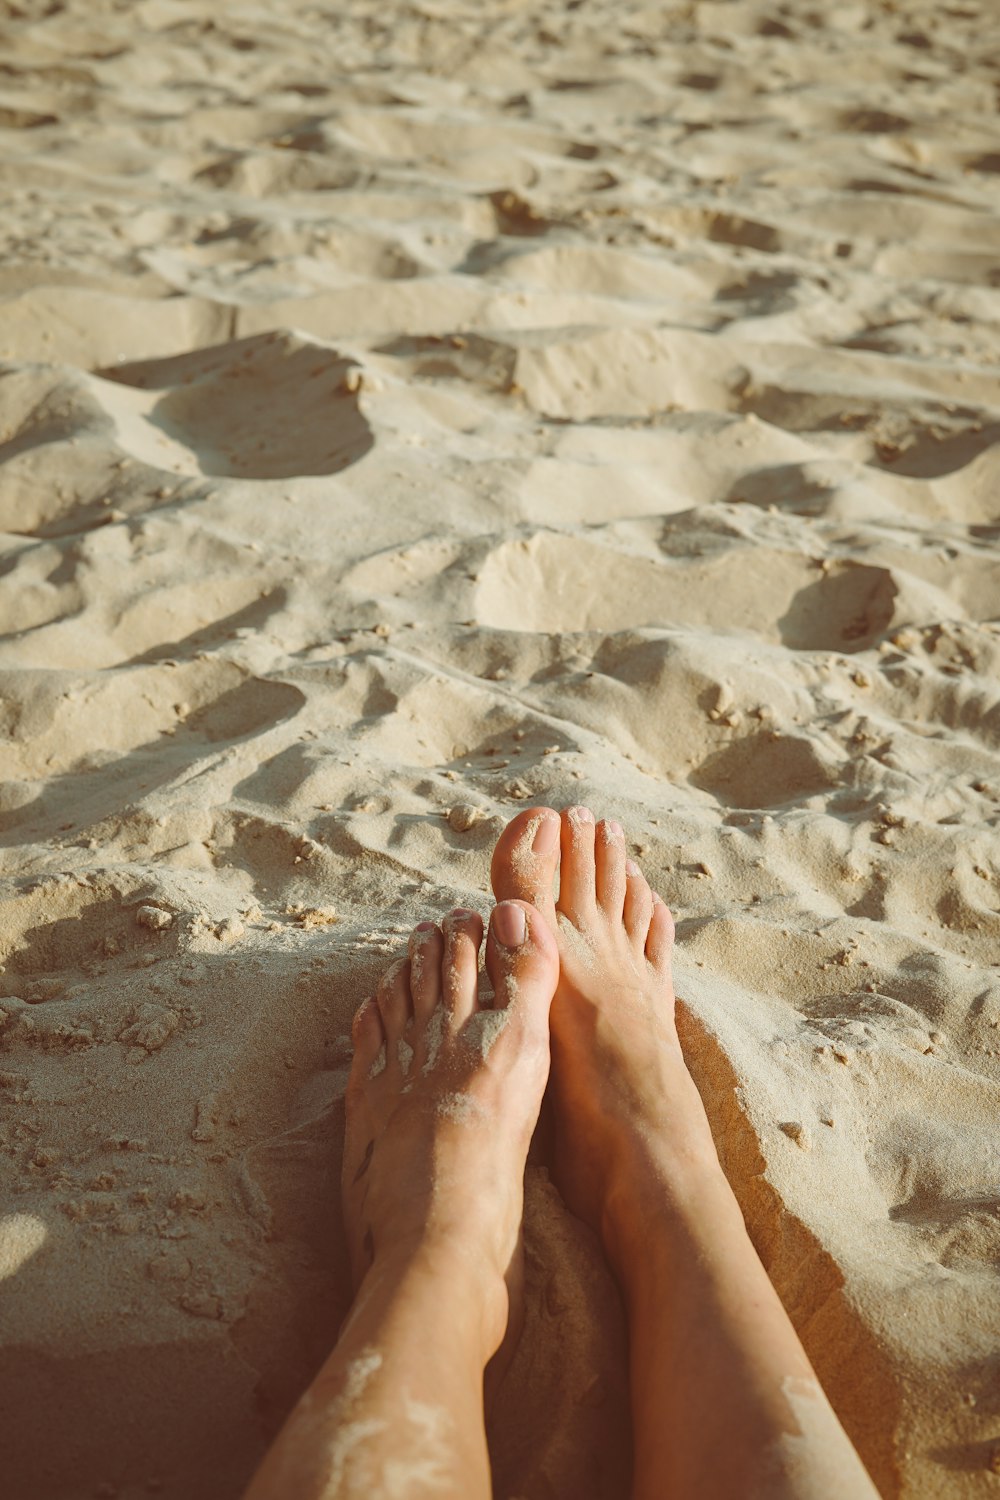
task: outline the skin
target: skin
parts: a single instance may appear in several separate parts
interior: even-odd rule
[[[569,1208],[597,1231],[622,1288],[630,1329],[636,1500],[693,1495],[712,1500],[872,1500],[877,1494],[831,1408],[746,1232],[741,1213],[719,1163],[708,1120],[677,1040],[670,963],[674,931],[669,911],[627,856],[621,826],[582,809],[532,808],[515,818],[498,841],[491,872],[499,904],[491,917],[485,964],[506,1022],[484,1057],[476,980],[482,923],[468,911],[413,931],[407,960],[393,967],[355,1017],[344,1158],[344,1209],[357,1295],[336,1347],[285,1425],[245,1500],[352,1500],[356,1497],[428,1496],[483,1500],[491,1494],[483,1405],[483,1373],[518,1327],[523,1171],[547,1081],[555,1115],[554,1178]],[[519,911],[525,919],[525,941],[505,925]]]
[[[674,928],[670,912],[626,854],[622,826],[613,820],[596,821],[588,808],[535,808],[514,819],[498,841],[491,869],[497,897],[531,899],[557,936],[561,969],[550,1017],[555,1125],[555,1180],[569,1208],[597,1231],[621,1286],[629,1321],[636,1500],[695,1495],[711,1500],[757,1495],[773,1500],[875,1500],[877,1493],[831,1407],[746,1231],[741,1211],[722,1170],[702,1101],[684,1060],[676,1028],[671,962]],[[558,900],[551,894],[558,871]]]
[[[504,1340],[518,1277],[525,1162],[549,1071],[548,1013],[558,974],[558,948],[550,930],[529,903],[509,902],[493,910],[486,947],[486,968],[506,1022],[483,1057],[477,975],[483,923],[475,912],[455,912],[440,926],[422,923],[409,939],[409,957],[384,975],[377,997],[360,1006],[353,1027],[355,1053],[347,1092],[343,1190],[344,1214],[357,1295],[336,1347],[293,1412],[251,1484],[246,1500],[371,1500],[374,1496],[471,1500],[491,1495],[484,1421],[484,1371]],[[523,918],[525,941],[508,945],[500,937],[516,937],[518,918]]]

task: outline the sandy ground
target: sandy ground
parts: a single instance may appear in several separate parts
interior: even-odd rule
[[[468,903],[488,910],[487,862],[499,828],[525,803],[583,801],[626,824],[635,854],[676,913],[692,1063],[756,1244],[884,1497],[975,1497],[1000,1487],[1000,853],[1000,123],[1000,18],[991,1],[818,5],[801,0],[335,3],[0,0],[0,809],[1,1477],[5,1500],[235,1500],[276,1425],[329,1346],[349,1297],[336,1194],[349,1017],[416,920]],[[529,1306],[526,1336],[493,1426],[499,1500],[624,1500],[629,1462],[622,1325],[615,1292],[591,1239],[565,1213],[539,1159],[528,1172]]]

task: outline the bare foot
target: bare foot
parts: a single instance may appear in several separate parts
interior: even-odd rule
[[[555,1177],[568,1206],[603,1236],[611,1260],[620,1268],[621,1199],[630,1231],[638,1225],[637,1204],[649,1160],[667,1148],[676,1159],[721,1170],[702,1102],[683,1060],[675,1024],[671,961],[674,927],[670,912],[626,853],[622,826],[611,820],[596,822],[589,808],[573,807],[559,815],[549,808],[530,808],[517,816],[500,837],[492,861],[492,881],[498,899],[518,898],[533,901],[557,937],[561,971],[551,1013],[553,1063],[550,1087],[556,1106]],[[553,901],[553,880],[559,870],[559,900]]]
[[[491,1481],[484,1417],[484,1376],[504,1337],[510,1304],[507,1280],[517,1262],[523,1203],[523,1173],[549,1070],[548,1014],[558,972],[557,945],[540,914],[525,902],[500,903],[491,916],[485,963],[496,993],[489,1008],[478,997],[478,958],[483,929],[479,915],[458,910],[441,925],[423,923],[411,934],[408,958],[393,965],[354,1019],[354,1054],[347,1096],[342,1204],[357,1293],[336,1345],[291,1413],[252,1481],[245,1500],[361,1500],[404,1493],[413,1500],[489,1500]]]
[[[486,1359],[499,1348],[509,1319],[509,1287],[518,1285],[524,1166],[549,1071],[548,1014],[558,972],[557,946],[546,924],[528,903],[511,901],[493,910],[486,948],[486,968],[496,991],[492,1009],[483,1009],[478,998],[478,958],[484,925],[476,912],[456,910],[441,925],[421,923],[409,937],[409,957],[393,965],[384,976],[376,998],[363,1004],[354,1021],[355,1056],[348,1086],[343,1181],[344,1214],[356,1289],[360,1289],[373,1264],[392,1260],[450,1267],[461,1277],[465,1265],[479,1287],[483,1312],[482,1340]]]
[[[551,1009],[552,1062],[551,1091],[556,1105],[556,1180],[570,1208],[598,1230],[621,1283],[629,1322],[636,1500],[658,1500],[667,1493],[725,1500],[733,1494],[780,1495],[786,1500],[814,1500],[817,1495],[877,1500],[874,1487],[824,1395],[798,1337],[750,1241],[737,1201],[722,1172],[700,1096],[685,1065],[675,1026],[671,969],[673,921],[626,852],[621,826],[577,806],[559,815],[547,808],[525,810],[501,834],[491,871],[497,897],[531,900],[556,933],[562,971]],[[557,866],[560,880],[558,902],[551,897]]]

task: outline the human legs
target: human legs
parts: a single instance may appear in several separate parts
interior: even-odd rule
[[[522,812],[502,834],[493,858],[493,885],[498,898],[532,901],[557,935],[561,971],[551,1010],[552,1092],[556,1114],[555,1178],[568,1206],[599,1233],[622,1288],[630,1330],[636,1500],[662,1500],[666,1495],[783,1500],[872,1500],[877,1493],[829,1403],[747,1234],[740,1209],[719,1163],[704,1107],[683,1058],[675,1026],[671,967],[673,923],[668,910],[627,856],[621,826],[577,807],[561,814],[540,807]],[[559,901],[551,894],[558,868]]]
[[[548,1011],[558,972],[557,946],[547,926],[528,903],[504,902],[491,915],[485,962],[496,993],[492,1010],[481,1008],[476,990],[482,922],[474,912],[455,912],[441,927],[423,922],[410,937],[409,958],[393,966],[354,1020],[355,1055],[348,1086],[343,1186],[345,1220],[357,1294],[335,1349],[295,1408],[248,1490],[245,1500],[420,1500],[486,1500],[491,1490],[483,1411],[483,1371],[503,1339],[509,1311],[508,1285],[519,1251],[524,1165],[549,1070]]]

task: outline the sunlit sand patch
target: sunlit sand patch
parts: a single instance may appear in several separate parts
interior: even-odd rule
[[[42,1221],[32,1214],[15,1213],[0,1219],[0,1280],[5,1280],[15,1275],[41,1249],[47,1238],[47,1229]]]

